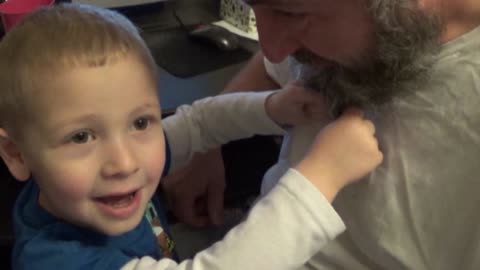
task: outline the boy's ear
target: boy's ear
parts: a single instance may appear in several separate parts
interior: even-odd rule
[[[30,175],[30,171],[26,165],[23,158],[19,148],[13,140],[9,136],[5,129],[0,128],[0,155],[3,160],[7,166],[10,172],[17,180],[21,181],[25,181],[29,179]]]

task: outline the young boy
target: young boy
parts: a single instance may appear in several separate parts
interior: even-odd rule
[[[168,258],[172,253],[172,244],[163,230],[166,224],[154,195],[165,164],[177,167],[194,153],[233,139],[259,134],[282,132],[278,125],[294,125],[310,119],[305,110],[312,112],[317,104],[310,92],[287,89],[276,93],[227,95],[201,100],[180,110],[173,116],[162,121],[156,86],[155,63],[134,26],[124,17],[112,11],[81,5],[62,5],[42,9],[29,16],[9,33],[0,44],[0,83],[2,91],[0,98],[0,153],[11,173],[20,181],[28,181],[17,202],[14,212],[16,243],[12,257],[14,269],[186,269],[295,269],[345,228],[329,203],[343,186],[363,176],[380,163],[382,158],[376,143],[373,125],[362,118],[362,113],[352,109],[321,132],[305,159],[285,174],[277,187],[254,207],[246,221],[232,230],[224,239],[191,260],[178,263]]]

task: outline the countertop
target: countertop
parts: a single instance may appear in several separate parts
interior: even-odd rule
[[[243,67],[247,60],[258,48],[257,42],[242,39],[241,44],[242,52],[225,52],[213,47],[207,48],[205,44],[196,44],[183,37],[177,35],[187,35],[181,31],[186,31],[196,25],[209,23],[220,20],[219,13],[219,1],[207,0],[190,1],[186,0],[175,0],[147,6],[119,10],[133,21],[140,29],[155,59],[159,65],[159,90],[162,109],[163,113],[172,113],[179,105],[189,104],[198,99],[220,93],[231,78]],[[202,64],[206,72],[194,74],[187,77],[174,75],[168,72],[169,68],[161,65],[166,62],[185,66]],[[205,53],[210,57],[200,58],[201,63],[192,63],[188,56],[184,56],[190,50],[198,54]],[[182,48],[184,52],[172,50],[172,48]],[[165,61],[162,56],[170,57],[169,61]],[[169,44],[169,38],[173,42],[183,42]],[[238,59],[245,59],[243,62]],[[210,70],[207,65],[211,65]],[[171,55],[174,55],[173,61]]]

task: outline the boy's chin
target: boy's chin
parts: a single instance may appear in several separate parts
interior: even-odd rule
[[[104,224],[108,226],[103,226],[100,228],[95,228],[95,230],[105,235],[113,237],[121,235],[133,230],[139,225],[143,217],[144,216],[139,216],[141,217],[133,217],[127,221],[119,221],[109,222],[106,224]]]

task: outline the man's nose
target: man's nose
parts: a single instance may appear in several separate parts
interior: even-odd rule
[[[121,140],[117,140],[106,145],[104,152],[104,164],[102,169],[102,173],[105,178],[110,179],[121,179],[127,177],[132,174],[138,171],[138,166],[134,151],[132,146],[126,141]]]
[[[266,58],[271,62],[278,63],[284,60],[288,56],[296,51],[300,48],[300,42],[297,37],[299,33],[297,33],[294,26],[277,21],[274,15],[269,11],[258,10],[254,9],[257,23],[257,29],[259,36],[259,40],[262,51]]]

